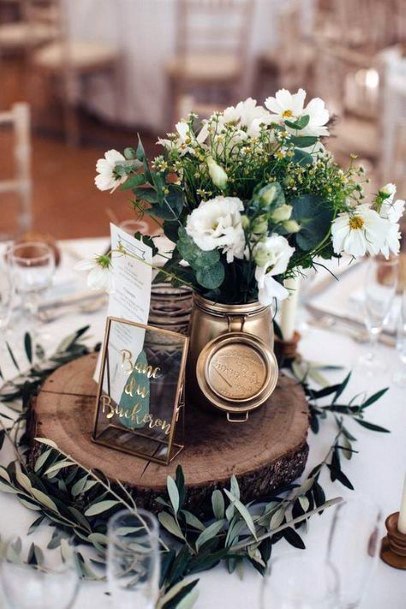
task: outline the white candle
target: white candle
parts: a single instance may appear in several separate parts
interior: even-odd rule
[[[399,515],[398,523],[397,527],[400,533],[406,534],[406,474],[404,482],[402,497]]]
[[[291,340],[294,333],[299,294],[300,282],[300,276],[285,280],[284,285],[290,292],[290,296],[282,302],[280,322],[280,327],[284,340]]]

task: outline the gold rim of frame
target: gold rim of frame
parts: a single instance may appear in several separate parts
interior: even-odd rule
[[[93,431],[91,439],[93,442],[139,457],[146,459],[147,456],[139,452],[127,450],[99,441],[96,435],[101,396],[103,392],[103,381],[106,364],[106,356],[107,352],[111,326],[112,322],[116,322],[157,333],[161,333],[182,339],[183,343],[182,355],[175,397],[172,407],[171,430],[168,442],[168,456],[166,460],[149,457],[147,459],[162,464],[168,464],[181,452],[183,445],[177,444],[182,447],[171,457],[176,424],[179,410],[186,407],[181,399],[184,383],[184,378],[189,342],[189,338],[179,333],[168,330],[115,317],[107,317],[103,344],[101,369],[100,371],[96,405],[93,424]]]

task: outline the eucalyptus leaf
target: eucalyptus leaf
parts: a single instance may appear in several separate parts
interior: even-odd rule
[[[196,278],[199,284],[204,287],[208,289],[213,290],[221,286],[225,278],[225,269],[222,263],[219,262],[215,265],[209,267],[205,269],[200,269],[200,268],[196,270]]]

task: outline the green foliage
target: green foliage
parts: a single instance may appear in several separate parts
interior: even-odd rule
[[[237,478],[233,475],[228,486],[214,490],[207,509],[212,510],[202,519],[187,508],[187,485],[182,468],[178,466],[175,477],[167,477],[167,494],[157,499],[158,516],[161,526],[161,594],[156,609],[190,609],[196,601],[198,580],[189,578],[224,561],[231,572],[248,562],[262,574],[265,570],[274,544],[283,538],[296,548],[305,548],[300,529],[311,517],[336,504],[340,499],[327,500],[321,481],[324,472],[328,472],[331,480],[352,489],[352,483],[343,470],[343,462],[358,452],[352,447],[356,439],[347,426],[346,418],[374,431],[388,431],[365,420],[365,411],[381,398],[386,389],[369,396],[358,396],[346,403],[341,400],[349,382],[350,374],[341,383],[327,386],[320,375],[314,377],[326,386],[316,390],[308,383],[317,368],[302,361],[293,363],[292,370],[305,390],[309,402],[312,430],[316,433],[329,415],[337,425],[337,432],[324,458],[300,484],[292,484],[278,492],[268,492],[261,501],[252,501],[242,493]],[[96,579],[102,578],[106,559],[106,522],[111,515],[124,508],[137,512],[137,504],[128,489],[119,481],[110,482],[101,471],[88,470],[45,438],[37,438],[38,452],[27,461],[23,433],[30,400],[47,375],[61,365],[90,351],[81,341],[87,328],[82,328],[61,343],[49,362],[34,365],[26,373],[20,372],[0,395],[1,401],[22,400],[23,408],[15,421],[5,412],[0,413],[0,448],[6,438],[14,447],[17,457],[5,466],[0,466],[0,491],[13,495],[26,507],[36,513],[29,533],[46,524],[53,528],[47,549],[60,547],[66,537],[73,537],[76,544],[84,546],[84,554],[76,550],[76,563],[82,577]],[[42,556],[41,549],[34,545],[27,560],[41,564]],[[327,397],[331,402],[322,405]]]

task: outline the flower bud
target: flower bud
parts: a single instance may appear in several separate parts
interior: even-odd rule
[[[262,235],[268,232],[268,221],[266,216],[265,215],[261,215],[254,220],[252,224],[252,232],[256,235]]]
[[[295,233],[299,232],[301,228],[297,221],[292,219],[285,221],[283,224],[283,226],[288,233]]]
[[[255,250],[254,255],[254,261],[258,267],[267,267],[273,256],[272,251],[269,251],[263,243],[259,243]]]
[[[285,204],[283,204],[275,209],[272,213],[271,215],[271,219],[275,222],[283,222],[289,220],[291,216],[292,210],[292,206]]]
[[[124,156],[126,159],[127,160],[132,160],[136,159],[136,152],[134,148],[130,147],[126,147],[124,150]]]
[[[223,190],[227,184],[228,178],[227,174],[222,167],[217,164],[212,157],[208,157],[207,162],[209,173],[214,185],[218,187],[221,190]]]
[[[262,205],[263,206],[269,208],[279,203],[282,204],[284,203],[284,194],[282,188],[278,182],[274,182],[263,187],[259,192],[258,196]]]
[[[242,215],[241,218],[241,224],[243,229],[246,230],[248,229],[250,225],[250,221],[248,217],[246,215]]]

